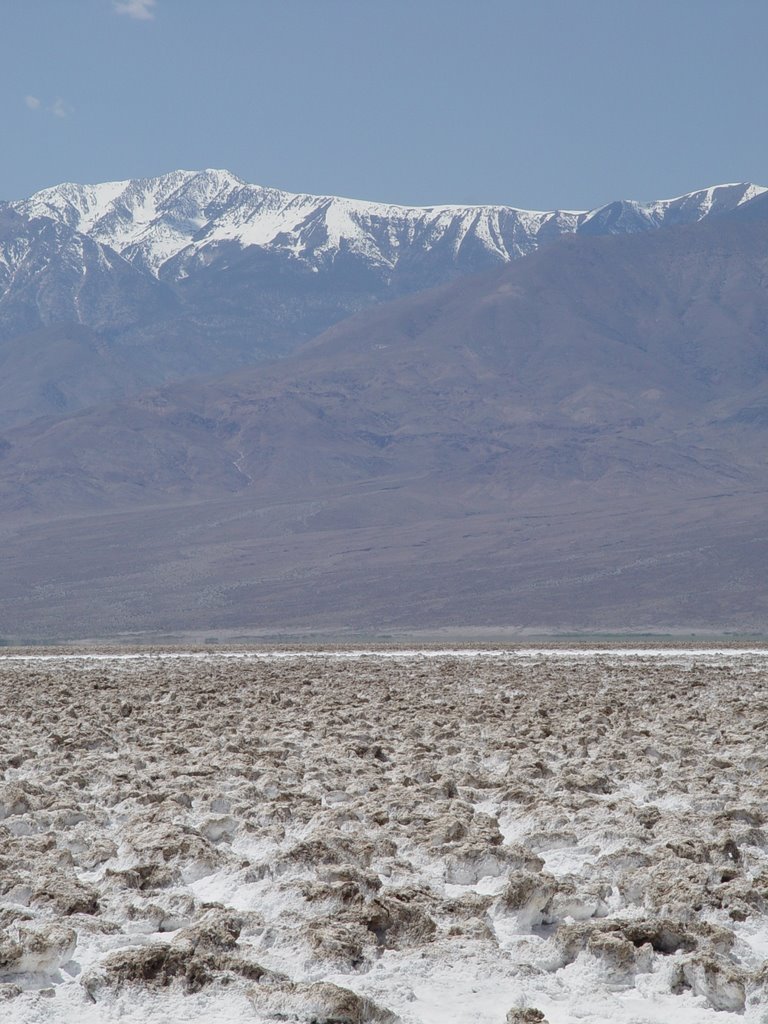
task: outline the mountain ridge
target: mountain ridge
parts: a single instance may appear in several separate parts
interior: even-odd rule
[[[380,303],[513,262],[569,237],[636,234],[745,213],[768,194],[762,186],[729,183],[646,204],[622,200],[592,211],[525,211],[513,207],[467,206],[408,207],[289,192],[246,184],[227,171],[177,171],[154,178],[88,185],[63,184],[0,207],[0,429],[41,416],[76,411],[111,396],[117,399],[163,383],[198,376],[217,376],[285,356],[350,315]]]
[[[400,248],[433,245],[449,236],[456,250],[470,237],[492,258],[504,263],[527,254],[554,233],[612,233],[616,231],[652,229],[666,223],[689,223],[740,206],[768,189],[749,183],[729,183],[700,189],[669,199],[649,201],[618,200],[590,210],[529,210],[509,205],[485,204],[443,204],[412,206],[305,193],[292,193],[276,188],[250,184],[226,170],[208,169],[201,171],[174,171],[155,177],[85,185],[61,183],[9,204],[12,209],[28,216],[49,216],[109,247],[156,276],[163,277],[163,267],[174,261],[168,277],[181,280],[189,274],[188,264],[209,246],[224,242],[280,249],[315,266],[327,255],[348,246],[359,255],[381,266],[396,267]]]
[[[98,636],[130,631],[209,629],[377,630],[496,624],[544,629],[706,628],[763,630],[768,613],[765,450],[768,425],[768,208],[758,203],[751,217],[728,216],[651,233],[569,238],[519,261],[357,313],[289,357],[213,380],[173,382],[135,397],[5,431],[0,436],[0,498],[7,554],[0,596],[0,619],[8,636]]]

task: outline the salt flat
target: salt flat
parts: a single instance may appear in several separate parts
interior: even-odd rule
[[[15,1024],[309,1021],[346,1023],[401,1020],[406,1024],[498,1024],[547,1020],[550,1024],[768,1021],[768,830],[767,779],[768,651],[670,648],[626,650],[400,650],[31,654],[0,657],[3,716],[0,751],[0,1019]]]

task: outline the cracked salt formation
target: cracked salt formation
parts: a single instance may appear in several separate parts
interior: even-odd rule
[[[222,656],[0,660],[4,723],[0,753],[0,1019],[11,1024],[164,1024],[168,1021],[450,1024],[508,1024],[768,1022],[768,872],[767,791],[768,657],[762,653],[602,653],[566,655],[386,655]]]

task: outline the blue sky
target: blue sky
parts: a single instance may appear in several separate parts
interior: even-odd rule
[[[0,123],[3,141],[0,198],[12,199],[63,180],[90,181],[153,175],[177,168],[225,167],[249,181],[290,189],[416,204],[495,202],[542,209],[592,207],[619,197],[660,198],[725,181],[750,180],[768,185],[768,132],[766,126],[768,3],[761,0],[9,0],[0,11]]]

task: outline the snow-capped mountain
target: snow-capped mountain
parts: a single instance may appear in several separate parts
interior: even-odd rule
[[[673,199],[644,203],[621,201],[590,211],[528,211],[506,206],[462,206],[406,207],[334,197],[291,193],[247,183],[225,170],[177,171],[154,178],[88,185],[62,184],[0,207],[0,427],[46,413],[73,410],[110,395],[185,377],[222,373],[289,353],[342,319],[384,300],[440,285],[464,275],[502,266],[566,235],[631,234],[748,211],[768,190],[752,184],[719,185]]]
[[[105,340],[69,329],[19,339],[13,374],[7,373],[9,342],[1,345],[0,401],[21,400],[22,355],[58,414],[0,431],[0,518],[5,534],[0,616],[6,636],[89,636],[119,632],[221,629],[243,636],[252,630],[366,629],[493,623],[594,631],[643,623],[759,632],[768,615],[765,497],[768,487],[768,365],[766,361],[768,211],[762,194],[731,214],[682,228],[565,240],[510,264],[374,307],[338,323],[290,357],[222,376],[182,380],[126,397],[127,390],[173,357],[176,376],[254,352],[243,317],[241,349],[220,350],[221,333],[236,326],[222,311],[226,295],[220,282],[218,318],[194,335],[195,316],[152,321],[150,327]],[[275,326],[290,315],[288,282],[268,311]],[[296,309],[315,299],[293,279]],[[319,272],[305,276],[341,286],[341,278]],[[147,276],[163,294],[174,288]]]
[[[129,310],[140,304],[147,316],[160,314],[163,307],[163,287],[139,267],[133,265],[112,248],[68,226],[65,221],[51,218],[28,218],[7,209],[0,212],[0,320],[5,336],[60,322],[87,324],[98,329],[117,330],[135,318]]]
[[[540,243],[566,233],[629,233],[672,224],[689,223],[732,210],[767,189],[746,183],[715,186],[672,199],[643,203],[622,200],[591,211],[529,211],[507,206],[458,206],[408,207],[327,196],[297,194],[246,183],[226,170],[177,171],[154,178],[90,185],[62,184],[10,205],[28,217],[50,217],[108,247],[156,276],[183,279],[196,268],[209,264],[221,243],[233,243],[243,249],[255,246],[320,269],[342,253],[391,274],[402,261],[412,268],[415,261],[448,256],[458,269],[478,263],[506,263],[537,248]]]

